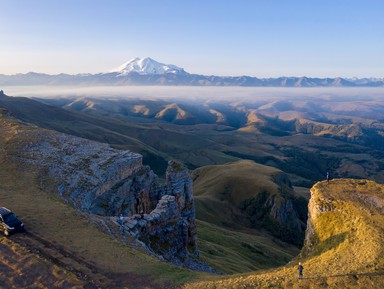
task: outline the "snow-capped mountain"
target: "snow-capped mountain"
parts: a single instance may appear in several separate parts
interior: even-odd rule
[[[142,59],[136,58],[130,60],[119,67],[109,72],[93,74],[88,73],[75,75],[65,74],[61,74],[53,75],[31,72],[25,74],[5,75],[0,75],[0,86],[15,85],[148,85],[177,86],[238,86],[261,87],[384,87],[384,78],[353,78],[353,79],[341,78],[281,77],[275,78],[260,78],[249,76],[211,76],[187,73],[184,69],[174,65],[160,63],[148,57]]]
[[[141,75],[150,75],[173,74],[184,74],[186,73],[183,68],[170,64],[164,64],[156,61],[151,58],[147,57],[142,59],[138,58],[135,58],[128,61],[122,65],[115,69],[109,72],[118,73],[119,76],[125,76],[132,73],[137,73]]]

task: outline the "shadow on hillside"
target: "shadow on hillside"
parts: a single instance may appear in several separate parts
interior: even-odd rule
[[[324,241],[318,244],[318,246],[323,253],[338,246],[339,245],[344,242],[347,236],[347,232],[343,232],[343,233],[338,234],[330,237]]]
[[[304,256],[316,256],[324,253],[330,250],[335,248],[339,245],[344,242],[348,234],[347,232],[345,232],[335,235],[334,235],[323,241],[320,241],[318,235],[314,232],[313,235],[310,239],[311,239],[311,244],[306,243],[303,248]]]

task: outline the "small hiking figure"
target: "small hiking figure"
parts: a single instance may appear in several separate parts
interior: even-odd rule
[[[122,214],[120,214],[119,222],[120,224],[120,231],[123,235],[124,231],[124,218]]]
[[[326,175],[326,179],[329,184],[330,179],[329,172],[327,172]]]
[[[301,262],[299,262],[298,268],[299,274],[298,275],[298,279],[302,279],[303,275],[303,269],[304,269]]]

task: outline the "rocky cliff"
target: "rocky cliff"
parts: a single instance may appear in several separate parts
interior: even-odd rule
[[[384,269],[384,249],[382,242],[384,235],[384,186],[368,180],[336,179],[329,182],[324,181],[316,184],[311,190],[311,198],[309,204],[308,222],[304,246],[301,253],[301,257],[309,260],[306,265],[311,271],[328,269],[333,274],[344,274],[373,272]]]
[[[180,164],[174,161],[169,161],[166,173],[166,180],[160,180],[149,167],[142,164],[142,156],[132,152],[113,149],[107,145],[63,134],[41,129],[21,122],[8,116],[3,113],[3,117],[2,136],[8,140],[8,144],[6,148],[9,157],[22,164],[28,170],[32,169],[39,172],[39,184],[45,190],[56,194],[66,202],[77,209],[90,214],[91,218],[107,226],[107,232],[112,232],[120,227],[120,239],[131,235],[148,251],[157,256],[178,265],[187,266],[195,269],[210,270],[207,266],[196,260],[198,256],[196,237],[195,211],[192,188],[192,182],[188,170]]]

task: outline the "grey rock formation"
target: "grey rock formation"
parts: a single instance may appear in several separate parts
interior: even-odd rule
[[[132,152],[113,149],[107,145],[58,133],[35,129],[28,131],[28,138],[32,140],[25,148],[23,157],[27,162],[40,168],[41,172],[41,184],[48,190],[56,193],[69,204],[82,211],[100,216],[99,220],[109,227],[107,231],[113,232],[113,226],[119,226],[121,235],[134,236],[138,242],[143,243],[146,249],[157,256],[178,265],[192,267],[206,271],[208,267],[197,260],[198,254],[196,236],[195,209],[193,200],[192,183],[188,170],[180,164],[174,161],[169,161],[165,182],[161,182],[149,167],[142,164],[142,156]]]

